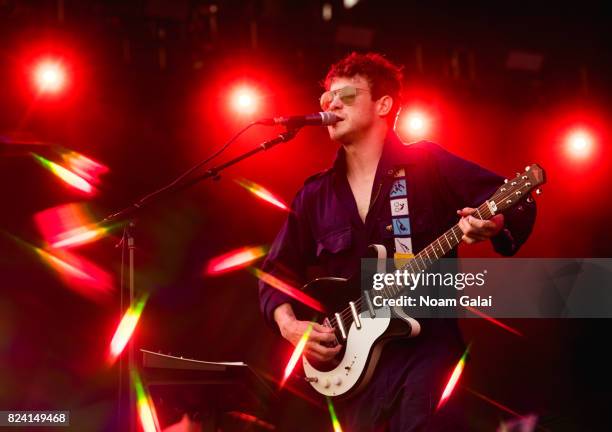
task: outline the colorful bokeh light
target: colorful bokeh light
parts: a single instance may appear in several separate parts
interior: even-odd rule
[[[219,256],[212,258],[207,264],[205,272],[208,275],[219,275],[245,267],[257,260],[266,255],[268,250],[268,246],[258,246],[254,247],[244,247],[236,249]]]
[[[143,385],[142,381],[136,369],[131,369],[130,372],[132,383],[136,396],[137,410],[140,422],[143,432],[157,432],[161,430],[154,404],[150,396]]]
[[[468,346],[457,364],[454,369],[445,387],[436,409],[440,409],[448,400],[452,394],[463,372],[466,362],[467,356],[471,347],[468,344]]]
[[[86,203],[69,203],[44,210],[39,212],[34,215],[34,220],[45,241],[51,248],[58,249],[74,247],[83,244],[90,243],[108,235],[119,224],[113,225],[101,226],[94,223],[95,218]]]
[[[235,181],[241,186],[253,194],[260,199],[268,203],[273,205],[278,208],[285,211],[290,211],[289,207],[283,202],[283,200],[276,196],[271,192],[262,186],[254,182],[244,179],[236,179]]]
[[[110,230],[110,228],[104,227],[100,228],[90,227],[80,227],[61,234],[59,239],[50,244],[52,248],[64,248],[77,246],[95,241],[105,236]]]
[[[114,290],[113,279],[110,274],[91,262],[82,257],[68,251],[64,250],[55,251],[51,252],[30,244],[7,233],[8,236],[25,249],[30,252],[35,254],[42,262],[46,264],[60,277],[67,287],[79,294],[91,300],[98,301],[105,301],[109,299],[110,295]]]
[[[115,332],[110,344],[108,360],[112,364],[120,356],[133,334],[141,316],[147,299],[146,295],[134,302],[134,305],[128,308],[121,320]]]
[[[291,375],[298,361],[302,355],[311,332],[313,327],[312,323],[310,323],[306,330],[296,345],[285,368],[284,372],[283,377],[280,384],[280,389],[284,386],[287,380]]]
[[[333,431],[336,432],[342,432],[342,429],[333,404],[331,399],[328,395],[326,398],[327,402],[327,404],[331,419],[332,423]]]
[[[69,150],[64,150],[60,152],[65,165],[73,172],[90,183],[99,184],[101,176],[109,172],[109,168],[101,163],[94,160],[75,151]]]
[[[301,290],[292,286],[286,282],[268,273],[256,268],[251,268],[251,272],[260,280],[300,302],[305,305],[319,312],[324,312],[324,307],[319,301],[306,294]]]
[[[33,153],[34,158],[43,166],[68,185],[75,189],[76,189],[89,195],[93,195],[95,191],[94,187],[87,181],[73,172],[60,165],[41,156]]]

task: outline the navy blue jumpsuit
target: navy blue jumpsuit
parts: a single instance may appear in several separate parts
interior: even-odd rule
[[[309,178],[293,200],[291,212],[277,236],[263,265],[263,270],[299,285],[307,282],[308,268],[317,267],[320,274],[348,278],[359,272],[360,262],[369,244],[384,244],[392,257],[393,251],[393,233],[385,228],[391,224],[389,193],[395,168],[404,166],[407,178],[413,251],[417,253],[458,221],[456,210],[466,207],[477,207],[490,197],[503,182],[503,178],[473,163],[456,156],[434,143],[426,141],[405,145],[391,131],[386,139],[373,184],[370,208],[364,224],[361,219],[346,176],[344,151],[341,147],[332,168]],[[423,332],[416,338],[395,340],[385,346],[372,381],[365,391],[335,405],[343,427],[349,431],[372,431],[461,430],[460,409],[445,408],[433,414],[446,379],[463,352],[464,346],[456,321],[449,319],[420,320]],[[535,204],[524,201],[505,213],[505,228],[492,241],[495,250],[503,256],[513,255],[530,234],[535,218]],[[273,310],[282,303],[295,303],[293,299],[261,281],[259,287],[261,309],[267,322],[278,330],[273,318]],[[446,257],[456,257],[456,250],[452,250]]]

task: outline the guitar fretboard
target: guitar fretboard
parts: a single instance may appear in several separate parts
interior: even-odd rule
[[[431,243],[412,258],[407,260],[407,263],[398,270],[402,271],[406,270],[412,273],[416,273],[427,270],[433,263],[447,254],[454,248],[460,244],[463,234],[458,224],[456,224]],[[393,298],[400,294],[403,288],[395,285],[392,285],[379,291],[380,295],[386,298]],[[487,203],[486,202],[476,209],[474,215],[480,219],[487,220],[493,216]]]
[[[432,264],[447,254],[461,242],[463,234],[458,224],[456,224],[449,229],[412,258],[408,259],[406,264],[397,270],[401,271],[406,270],[411,273],[416,273],[427,270]],[[386,287],[378,291],[378,294],[387,299],[394,298],[400,294],[404,288],[394,284]],[[474,215],[480,219],[487,220],[493,216],[487,200],[475,210]],[[343,328],[349,328],[346,324],[353,323],[352,312],[350,308],[347,308],[340,313],[340,318],[343,322]],[[325,321],[336,331],[340,329],[336,315],[328,317]],[[367,310],[367,305],[363,305],[361,299],[353,301],[358,315]],[[496,197],[497,194],[492,197],[492,200]]]

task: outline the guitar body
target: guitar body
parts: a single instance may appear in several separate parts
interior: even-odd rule
[[[303,365],[306,377],[315,390],[326,396],[342,396],[346,397],[356,394],[368,384],[374,372],[384,344],[390,339],[396,337],[413,337],[418,335],[420,331],[419,323],[405,314],[401,307],[384,307],[375,309],[376,317],[372,317],[369,311],[365,311],[359,314],[360,322],[360,329],[353,320],[347,332],[347,338],[343,341],[342,335],[336,334],[337,338],[343,345],[343,349],[334,361],[326,364],[314,364],[303,356]],[[346,298],[353,298],[360,293],[354,281],[340,278],[318,278],[303,287],[308,294],[318,299],[328,299],[324,304],[328,310],[340,310],[339,306],[346,303]]]

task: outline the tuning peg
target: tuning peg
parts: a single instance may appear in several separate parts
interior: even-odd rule
[[[526,200],[528,203],[532,203],[534,201],[532,197],[530,196],[529,195],[526,199]]]
[[[508,183],[509,180],[508,179],[504,179],[504,183]]]
[[[542,193],[542,191],[538,188],[539,189],[535,189],[537,190],[535,191],[537,195],[541,195]]]
[[[526,166],[525,169],[525,171],[529,171],[530,170],[530,166]]]

